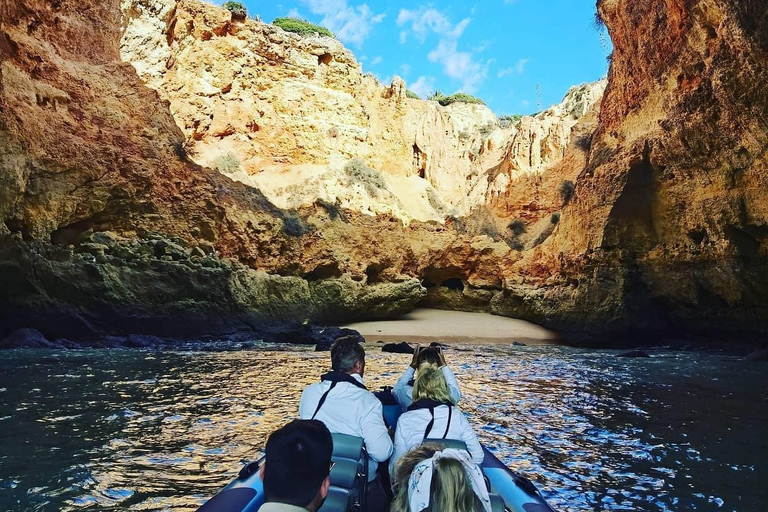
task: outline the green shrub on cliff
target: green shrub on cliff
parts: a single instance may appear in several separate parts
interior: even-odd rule
[[[440,90],[435,90],[428,98],[429,100],[436,101],[442,106],[446,106],[455,103],[485,104],[483,100],[465,93],[458,92],[449,96],[444,96]]]
[[[234,1],[227,1],[221,6],[228,10],[232,13],[233,17],[243,18],[247,18],[247,10],[244,4],[240,2]]]
[[[523,116],[519,114],[510,114],[512,115],[506,114],[508,115],[502,115],[498,117],[499,122],[499,126],[504,129],[510,128],[516,125],[520,120]]]
[[[212,162],[212,166],[218,170],[223,174],[229,175],[237,173],[240,169],[240,161],[235,155],[231,153],[227,153],[226,155],[219,156]]]
[[[291,17],[281,17],[274,20],[272,24],[281,28],[286,31],[296,33],[302,35],[312,35],[316,33],[322,36],[335,37],[331,31],[324,27],[313,24],[307,21]]]
[[[354,158],[345,164],[343,169],[348,179],[348,185],[357,184],[363,185],[368,193],[372,196],[378,196],[380,190],[386,188],[386,184],[380,171],[373,169],[367,166],[361,158]]]
[[[283,213],[283,225],[282,230],[286,235],[294,237],[299,237],[314,230],[314,226],[308,223],[294,211],[292,211]]]
[[[570,200],[575,190],[575,186],[573,182],[569,180],[564,180],[559,187],[559,191],[564,204],[567,204]]]
[[[525,222],[521,219],[514,219],[508,224],[507,228],[514,236],[518,237],[526,232],[526,226]]]
[[[416,99],[421,99],[417,94],[410,90],[406,90],[406,96],[407,98]]]

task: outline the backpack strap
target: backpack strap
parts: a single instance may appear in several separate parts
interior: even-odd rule
[[[429,407],[429,411],[431,415],[431,419],[426,428],[424,433],[423,440],[428,438],[434,424],[434,407]]]
[[[311,418],[312,419],[314,420],[320,409],[326,400],[328,395],[338,382],[339,381],[332,381],[330,386],[328,390],[322,395],[319,401],[315,411]]]
[[[454,409],[450,406],[448,406],[449,411],[447,423],[445,431],[442,437],[442,439],[446,439],[448,434],[449,428],[451,423],[452,413],[452,409]]]

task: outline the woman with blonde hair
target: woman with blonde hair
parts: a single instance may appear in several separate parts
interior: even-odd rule
[[[399,418],[394,438],[394,447],[389,466],[390,474],[393,475],[398,459],[409,450],[418,446],[426,439],[451,439],[465,442],[473,463],[479,464],[483,461],[484,453],[475,433],[465,416],[455,405],[443,373],[434,365],[427,364],[420,366],[413,390],[413,402]]]
[[[442,449],[437,444],[426,443],[403,455],[397,467],[396,473],[392,475],[396,486],[396,493],[389,512],[491,512],[490,500],[481,471],[464,450]]]

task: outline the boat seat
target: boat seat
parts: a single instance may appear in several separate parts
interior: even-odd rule
[[[492,512],[505,512],[505,508],[506,509],[504,500],[499,495],[490,493],[489,495],[490,499],[491,508]]]
[[[328,494],[322,506],[317,512],[347,512],[350,495],[350,490],[337,487],[332,485],[329,489]]]
[[[335,464],[330,474],[330,484],[333,486],[349,489],[355,487],[359,474],[359,465],[358,461],[341,458],[338,459],[334,457]]]
[[[364,442],[363,438],[351,435],[334,433],[332,434],[333,442],[333,459],[347,459],[356,461],[360,461],[363,459],[364,451]]]
[[[424,439],[423,443],[432,443],[441,445],[445,448],[450,448],[468,451],[466,444],[463,441],[451,439],[428,438]]]

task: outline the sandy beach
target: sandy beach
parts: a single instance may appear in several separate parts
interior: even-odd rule
[[[350,324],[345,326],[359,331],[365,338],[367,342],[386,341],[384,342],[405,341],[413,343],[447,342],[460,343],[512,343],[516,341],[528,344],[556,344],[560,341],[557,334],[540,326],[526,321],[482,313],[459,312],[430,309],[417,309],[397,320],[362,322]]]

